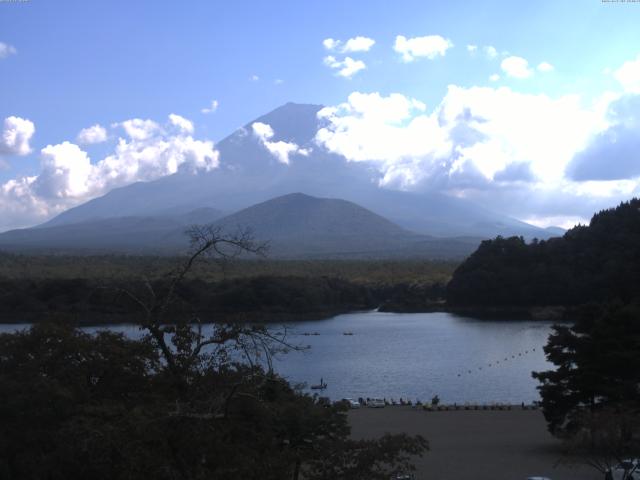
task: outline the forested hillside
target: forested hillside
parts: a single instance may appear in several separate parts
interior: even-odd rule
[[[602,211],[594,215],[589,226],[578,226],[570,230],[562,237],[528,243],[521,237],[501,238],[482,242],[478,250],[457,268],[447,288],[447,302],[452,305],[467,306],[504,306],[577,305],[589,302],[616,301],[629,302],[640,297],[640,199],[633,199],[612,209]]]

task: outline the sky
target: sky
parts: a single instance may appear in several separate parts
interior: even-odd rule
[[[277,1],[81,1],[0,0],[0,230],[37,224],[70,207],[135,181],[149,181],[187,167],[196,172],[218,168],[216,142],[246,123],[287,102],[322,104],[323,126],[316,136],[316,146],[345,156],[345,161],[368,162],[380,171],[382,188],[433,190],[470,199],[485,206],[541,226],[568,226],[587,221],[592,213],[640,193],[640,2],[595,0],[515,2],[499,1]],[[265,127],[255,135],[269,133],[274,156],[294,147],[277,143],[277,133]]]

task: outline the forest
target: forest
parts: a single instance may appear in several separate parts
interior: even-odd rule
[[[175,313],[193,312],[205,321],[284,321],[305,318],[321,318],[344,312],[377,308],[401,311],[417,311],[433,308],[444,296],[444,287],[456,263],[423,260],[377,261],[319,261],[282,261],[266,259],[260,260],[205,260],[194,266],[189,278],[185,279],[176,293],[178,299],[172,307]],[[0,322],[36,322],[48,318],[63,318],[81,324],[92,324],[134,321],[138,311],[135,305],[121,294],[123,289],[144,292],[149,284],[159,291],[167,287],[167,278],[181,261],[179,257],[107,256],[85,257],[55,256],[29,256],[2,254],[0,260]]]
[[[446,296],[448,305],[465,306],[574,306],[592,302],[615,302],[628,303],[640,298],[640,200],[634,199],[615,208],[596,213],[588,226],[576,226],[561,237],[527,243],[522,237],[501,238],[484,241],[474,253],[457,268],[447,286]]]

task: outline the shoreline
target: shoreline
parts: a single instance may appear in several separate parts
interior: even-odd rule
[[[435,304],[421,308],[398,308],[390,309],[383,306],[373,309],[334,309],[302,313],[296,312],[212,312],[202,313],[202,323],[244,323],[283,324],[301,321],[324,321],[339,315],[373,312],[405,314],[436,313],[449,313],[459,316],[481,320],[506,321],[555,321],[560,323],[571,322],[570,318],[573,308],[564,306],[530,307],[468,307],[448,306],[444,304]],[[113,325],[137,324],[137,314],[129,313],[94,313],[88,314],[63,312],[45,313],[28,312],[17,318],[12,315],[0,314],[0,325],[29,325],[45,321],[60,321],[69,322],[82,327]],[[92,317],[88,320],[81,320],[80,317]]]

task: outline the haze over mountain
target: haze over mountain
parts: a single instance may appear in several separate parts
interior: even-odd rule
[[[69,224],[14,230],[0,234],[0,248],[15,251],[45,251],[84,252],[88,253],[121,252],[142,254],[171,253],[185,248],[186,244],[185,229],[189,226],[198,223],[213,223],[222,216],[222,212],[209,208],[201,208],[186,213],[149,216],[128,216],[93,219]],[[169,240],[175,237],[179,240]]]
[[[203,208],[180,215],[119,217],[88,220],[74,223],[11,231],[0,235],[0,247],[11,250],[21,251],[122,252],[128,253],[167,254],[184,252],[189,245],[185,231],[192,223],[211,223],[229,233],[250,228],[256,240],[269,242],[269,256],[280,258],[386,258],[409,257],[436,258],[461,258],[471,253],[478,245],[480,238],[467,237],[442,239],[413,233],[354,203],[339,199],[325,199],[297,193],[275,198],[221,218],[216,210]]]
[[[497,235],[522,235],[526,237],[548,238],[550,232],[501,214],[489,211],[469,201],[435,193],[415,193],[381,188],[378,184],[380,173],[365,163],[351,162],[316,145],[314,139],[319,126],[317,115],[322,106],[288,103],[246,125],[215,145],[220,153],[220,167],[208,172],[193,173],[184,171],[146,183],[137,183],[111,191],[107,194],[64,212],[48,222],[44,226],[57,226],[91,220],[127,216],[154,216],[189,212],[201,207],[210,207],[229,213],[272,198],[294,192],[302,192],[313,196],[339,198],[357,203],[416,233],[445,237],[456,236],[493,237]],[[273,133],[260,135],[254,124],[269,126]],[[288,149],[284,155],[276,153],[284,148]]]

